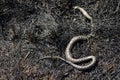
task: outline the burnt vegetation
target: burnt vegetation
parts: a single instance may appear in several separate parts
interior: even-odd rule
[[[0,0],[0,79],[3,80],[116,80],[120,79],[120,22],[120,0]],[[72,51],[73,53],[73,57],[77,58],[85,56],[92,55],[97,56],[98,62],[92,69],[84,71],[80,71],[67,64],[60,60],[50,60],[52,59],[41,60],[39,59],[47,55],[52,56],[60,56],[65,58],[65,49],[71,38],[78,35],[89,34],[90,32],[90,26],[89,21],[85,19],[83,15],[78,11],[73,9],[74,6],[79,6],[83,8],[93,17],[94,23],[96,27],[96,38],[92,39],[88,42],[83,42],[82,46],[79,42],[75,45]]]

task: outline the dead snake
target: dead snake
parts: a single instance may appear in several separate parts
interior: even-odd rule
[[[90,20],[91,24],[91,33],[88,35],[82,35],[73,37],[67,46],[65,52],[66,59],[63,58],[58,56],[46,56],[40,59],[40,60],[43,59],[49,59],[47,58],[54,59],[58,59],[62,60],[76,68],[80,70],[85,70],[91,68],[93,65],[94,67],[94,65],[96,62],[96,57],[94,56],[89,56],[81,58],[76,59],[74,58],[73,58],[71,54],[72,54],[71,51],[72,48],[74,43],[78,41],[79,40],[88,40],[90,38],[95,36],[94,29],[95,28],[93,24],[93,20],[91,16],[82,8],[78,6],[75,6],[74,9],[76,9],[80,10],[85,17]],[[91,62],[87,65],[81,66],[74,63],[79,63],[84,61],[88,61],[86,60],[91,60]]]

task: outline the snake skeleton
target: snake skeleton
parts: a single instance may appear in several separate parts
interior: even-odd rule
[[[93,24],[93,20],[91,16],[82,8],[78,6],[75,6],[74,9],[77,9],[82,12],[82,13],[86,18],[90,20],[91,26],[91,33],[87,35],[82,35],[73,37],[69,43],[68,44],[66,48],[65,53],[66,59],[63,58],[58,56],[46,56],[40,59],[40,60],[43,59],[49,59],[47,58],[52,59],[59,59],[71,65],[75,68],[81,70],[85,70],[91,68],[93,65],[94,67],[94,65],[96,62],[96,57],[91,55],[92,56],[89,56],[81,58],[76,59],[72,57],[72,55],[71,51],[73,46],[77,41],[82,40],[88,40],[90,38],[95,36],[94,28],[95,28]],[[92,61],[87,65],[82,66],[75,63],[85,62],[83,61],[87,61],[90,60]]]

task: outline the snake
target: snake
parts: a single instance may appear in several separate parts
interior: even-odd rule
[[[73,37],[68,44],[65,50],[65,53],[66,59],[63,58],[58,56],[46,56],[40,59],[40,60],[43,59],[49,59],[47,58],[52,59],[59,59],[69,64],[75,68],[81,70],[85,70],[90,68],[95,65],[96,61],[96,57],[92,55],[90,56],[80,58],[76,58],[78,59],[72,57],[72,55],[71,51],[73,46],[77,41],[82,40],[87,40],[92,37],[95,37],[95,33],[94,30],[95,28],[93,24],[93,18],[85,11],[86,10],[78,6],[76,6],[72,8],[77,9],[82,12],[82,13],[86,18],[90,20],[91,26],[91,33],[87,35],[81,35]],[[87,65],[79,65],[75,63],[85,62],[83,61],[87,61],[90,60],[92,61]]]

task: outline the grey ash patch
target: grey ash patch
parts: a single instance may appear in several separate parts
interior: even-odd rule
[[[7,79],[14,80],[27,80],[25,79],[37,80],[41,79],[42,80],[72,80],[76,79],[81,80],[83,79],[88,80],[98,79],[103,80],[118,80],[120,77],[120,53],[119,55],[120,49],[120,14],[119,5],[120,1],[118,0],[81,0],[43,0],[45,1],[39,0],[26,0],[28,1],[20,0],[0,0],[0,78],[7,80]],[[59,60],[52,60],[48,59],[48,60],[39,61],[40,58],[47,55],[56,55],[65,58],[65,54],[64,52],[67,45],[71,38],[78,35],[83,34],[88,34],[90,30],[90,27],[87,20],[80,15],[82,14],[77,11],[75,11],[71,8],[76,5],[84,8],[94,19],[95,26],[97,27],[96,38],[90,40],[90,43],[86,43],[81,46],[91,45],[86,49],[80,49],[82,48],[78,43],[75,48],[73,52],[78,53],[85,53],[83,54],[77,54],[81,57],[83,56],[87,56],[92,54],[98,58],[98,64],[90,70],[84,71],[82,72]],[[73,20],[75,17],[76,21],[74,23]]]

